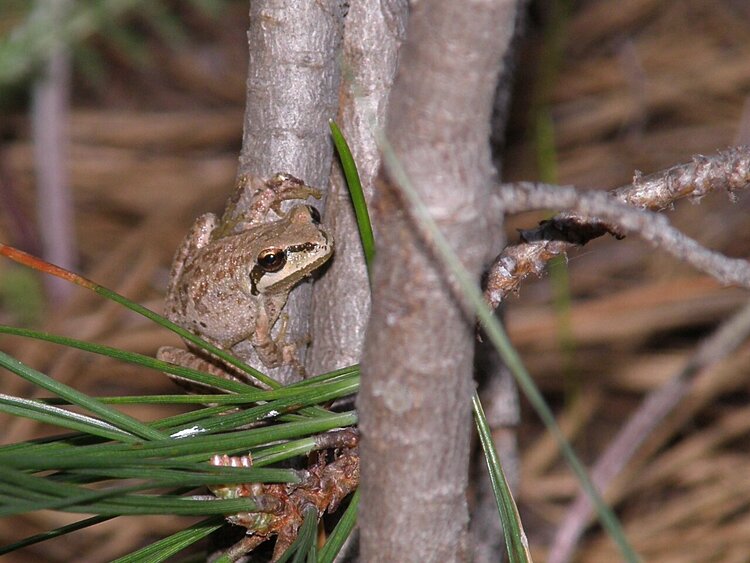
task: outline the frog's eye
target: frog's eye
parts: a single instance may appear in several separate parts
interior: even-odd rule
[[[315,207],[311,206],[307,206],[308,209],[310,213],[311,218],[314,224],[320,224],[321,220],[321,217],[319,212]]]
[[[273,248],[264,249],[259,254],[257,258],[257,264],[266,272],[271,272],[269,273],[277,272],[285,266],[286,262],[286,254],[283,249],[273,247]]]

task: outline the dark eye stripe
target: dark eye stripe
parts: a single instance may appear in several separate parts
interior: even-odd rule
[[[286,248],[286,252],[290,253],[303,252],[312,252],[319,246],[315,243],[308,242],[301,244],[297,245],[293,245]]]
[[[257,265],[255,265],[251,270],[249,277],[251,285],[251,295],[257,296],[259,293],[257,286],[259,282],[262,278],[265,273],[264,269]]]
[[[311,216],[311,218],[314,224],[320,224],[321,220],[321,217],[319,211],[314,207],[309,205],[307,206]]]

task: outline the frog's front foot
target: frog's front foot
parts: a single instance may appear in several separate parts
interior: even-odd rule
[[[304,368],[299,361],[297,343],[287,340],[288,315],[282,314],[280,318],[280,328],[276,337],[272,337],[270,323],[267,315],[262,308],[256,322],[255,331],[251,336],[251,342],[263,364],[270,368],[274,368],[282,366],[292,366],[298,374],[304,377],[305,373]]]
[[[268,211],[272,211],[281,218],[285,215],[280,205],[285,201],[294,200],[306,200],[311,197],[317,199],[322,198],[322,192],[318,189],[308,186],[301,180],[287,173],[278,173],[265,182],[265,186],[254,194],[252,203],[243,216],[239,218],[239,222],[235,230],[240,231],[264,222]]]
[[[283,312],[280,318],[281,322],[281,327],[275,340],[276,346],[281,350],[282,365],[292,366],[295,371],[303,378],[306,374],[304,366],[299,362],[299,351],[300,347],[298,342],[286,340],[286,335],[288,323],[288,315]],[[309,344],[309,337],[303,340],[303,345]]]
[[[301,180],[287,173],[276,173],[268,182],[268,186],[275,192],[277,201],[273,207],[275,212],[280,213],[279,205],[282,201],[298,199],[305,200],[311,197],[319,200],[322,196],[322,192],[318,189],[307,185]]]

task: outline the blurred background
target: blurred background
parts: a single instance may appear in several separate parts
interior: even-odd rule
[[[0,241],[60,263],[153,309],[160,310],[173,251],[198,213],[220,210],[232,187],[240,147],[247,59],[247,1],[50,0],[35,2],[4,0],[0,5]],[[604,190],[629,183],[636,169],[648,174],[739,143],[750,143],[750,4],[741,0],[660,0],[584,1],[568,4],[541,0],[530,5],[518,60],[510,122],[502,152],[504,181],[538,180]],[[744,291],[723,287],[631,236],[624,240],[598,239],[570,256],[568,266],[542,279],[529,279],[504,308],[511,337],[585,460],[594,460],[647,393],[659,387],[683,367],[701,340],[748,299]],[[649,561],[747,561],[750,553],[749,345],[700,377],[689,397],[667,418],[617,483],[618,512],[636,548]],[[152,355],[159,345],[178,343],[173,335],[89,292],[54,285],[32,272],[0,259],[0,324],[24,325]],[[577,486],[533,413],[525,409],[521,429],[522,481],[518,499],[527,533],[539,559]],[[95,395],[171,393],[174,387],[165,377],[79,352],[3,337],[0,348],[48,374]],[[188,519],[122,518],[61,540],[41,544],[8,561],[104,561],[183,527]],[[718,193],[695,205],[682,201],[668,217],[678,227],[707,246],[737,258],[750,256],[750,196],[733,203]],[[39,513],[0,521],[1,543],[80,519],[59,513]],[[596,562],[616,557],[613,547],[597,527],[586,536],[578,560]],[[44,435],[45,429],[23,420],[2,421],[3,443]],[[64,48],[57,48],[45,18],[58,9],[68,11]],[[511,217],[507,225],[509,241],[517,241],[516,229],[534,226],[545,213]],[[4,374],[2,392],[27,396],[34,390]],[[146,420],[158,416],[150,407],[132,407],[129,412]],[[60,55],[44,63],[50,51]]]

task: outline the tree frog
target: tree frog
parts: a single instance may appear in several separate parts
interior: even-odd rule
[[[284,213],[279,206],[283,201],[321,197],[321,192],[288,174],[280,173],[265,181],[249,175],[241,177],[221,219],[209,212],[197,219],[176,253],[171,270],[165,307],[167,318],[220,348],[230,351],[241,342],[249,341],[264,365],[270,368],[292,364],[300,370],[295,343],[285,341],[286,319],[280,314],[292,287],[325,263],[333,254],[333,238],[321,225],[319,212],[310,205],[296,205]],[[161,347],[157,353],[159,359],[202,370],[227,377],[226,369],[209,362],[205,355],[171,347]],[[236,214],[236,207],[245,190],[251,190],[249,209],[243,214]],[[275,339],[270,332],[281,316],[283,323]],[[240,347],[235,353],[244,360]]]

